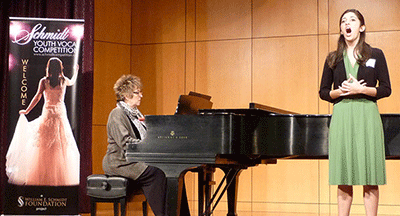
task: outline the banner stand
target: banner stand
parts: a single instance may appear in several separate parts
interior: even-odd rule
[[[80,104],[77,99],[80,95],[81,83],[79,73],[82,60],[82,44],[84,25],[84,20],[66,19],[21,18],[11,16],[10,21],[9,56],[9,104],[8,129],[9,144],[6,157],[6,177],[4,211],[4,216],[9,215],[79,215],[79,201],[78,197],[80,164],[79,142],[79,116]]]

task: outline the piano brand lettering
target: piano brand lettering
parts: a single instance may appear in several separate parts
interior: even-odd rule
[[[27,97],[27,93],[28,87],[27,88],[28,82],[26,76],[28,66],[29,59],[21,59],[22,63],[22,78],[21,83],[22,85],[20,91],[21,89],[21,95],[20,97],[21,101],[21,105],[25,106],[26,104]]]
[[[186,136],[157,136],[158,139],[188,139],[188,137]]]
[[[186,136],[175,136],[175,131],[171,131],[170,134],[170,136],[157,136],[158,139],[188,139],[188,137]]]

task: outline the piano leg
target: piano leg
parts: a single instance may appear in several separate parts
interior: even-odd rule
[[[179,178],[171,177],[167,177],[167,187],[166,206],[168,215],[170,215],[174,216],[175,215],[179,215],[177,209],[178,211],[178,200],[180,200],[178,196],[178,194]]]
[[[223,194],[226,189],[228,200],[228,212],[227,216],[237,216],[236,210],[237,188],[239,175],[242,170],[247,168],[247,165],[215,165],[203,167],[201,164],[151,164],[163,170],[166,175],[167,181],[166,208],[168,216],[186,216],[190,215],[184,183],[184,176],[187,171],[191,171],[200,172],[199,176],[203,176],[200,180],[204,186],[199,193],[199,201],[204,202],[198,206],[205,210],[199,216],[208,216],[212,214],[212,212],[220,200],[220,196],[214,204],[212,211],[211,208],[211,202],[213,202],[216,194],[211,198],[211,186],[214,170],[215,172],[215,167],[220,168],[225,174],[226,188],[221,193]],[[219,191],[219,185],[216,193]],[[187,167],[195,167],[193,168],[189,168]]]
[[[187,194],[186,189],[185,182],[183,179],[183,183],[181,195],[181,202],[179,204],[181,205],[180,210],[180,215],[182,216],[186,216],[184,215],[190,216],[190,211],[188,203]]]
[[[166,194],[166,210],[168,216],[186,216],[190,215],[185,186],[184,179],[185,173],[193,168],[191,167],[198,167],[202,164],[183,164],[161,163],[147,163],[152,165],[161,169],[165,174],[167,179]]]
[[[226,184],[230,184],[227,189],[227,190],[228,211],[227,216],[237,216],[236,210],[237,202],[237,192],[239,176],[242,169],[243,168],[234,168],[230,167],[232,168],[221,168],[227,176],[226,180]],[[236,172],[228,172],[233,169]]]
[[[184,180],[182,175],[182,177],[167,177],[167,193],[166,204],[167,212],[169,216],[189,216],[190,212],[188,204],[186,192]]]
[[[205,185],[206,184],[205,175],[205,171],[204,173],[203,169],[200,168],[197,170],[198,176],[198,215],[201,216],[204,210]]]
[[[226,174],[223,179],[218,186],[211,199],[210,200],[211,190],[211,185],[213,174],[216,168],[209,167],[211,168],[209,173],[208,178],[204,178],[204,170],[199,172],[203,173],[202,174],[203,178],[199,177],[199,184],[201,181],[203,185],[208,185],[209,189],[205,190],[206,187],[199,187],[199,202],[205,200],[206,204],[203,214],[199,209],[199,214],[202,216],[210,216],[213,212],[218,204],[224,193],[227,192],[228,206],[228,212],[227,216],[237,216],[236,210],[237,194],[238,178],[241,171],[248,167],[238,166],[216,166],[219,168]],[[224,188],[221,192],[220,190],[224,180],[226,184]],[[203,204],[199,204],[199,208],[203,209]],[[202,195],[200,193],[206,194],[207,199]],[[211,210],[211,204],[215,205]],[[217,198],[217,200],[213,199]]]
[[[199,216],[203,216],[203,215],[207,216],[211,214],[211,186],[213,182],[213,175],[215,171],[215,168],[210,166],[202,166],[197,169],[198,177],[198,212]]]

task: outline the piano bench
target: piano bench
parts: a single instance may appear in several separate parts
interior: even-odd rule
[[[91,216],[96,216],[96,203],[103,202],[114,203],[114,216],[118,216],[119,212],[118,203],[121,207],[121,216],[126,216],[126,209],[127,199],[131,196],[143,194],[143,191],[135,186],[132,181],[127,178],[119,176],[111,176],[100,174],[93,174],[87,177],[87,194],[90,198],[91,212]],[[142,202],[142,208],[143,216],[147,216],[147,199]]]

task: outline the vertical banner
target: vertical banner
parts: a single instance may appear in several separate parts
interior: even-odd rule
[[[10,19],[9,58],[9,106],[8,129],[9,145],[6,156],[6,167],[7,181],[5,192],[4,215],[78,215],[78,196],[80,161],[80,154],[78,150],[79,130],[79,111],[80,83],[79,74],[82,56],[81,50],[84,26],[84,20],[25,18],[11,18]]]

